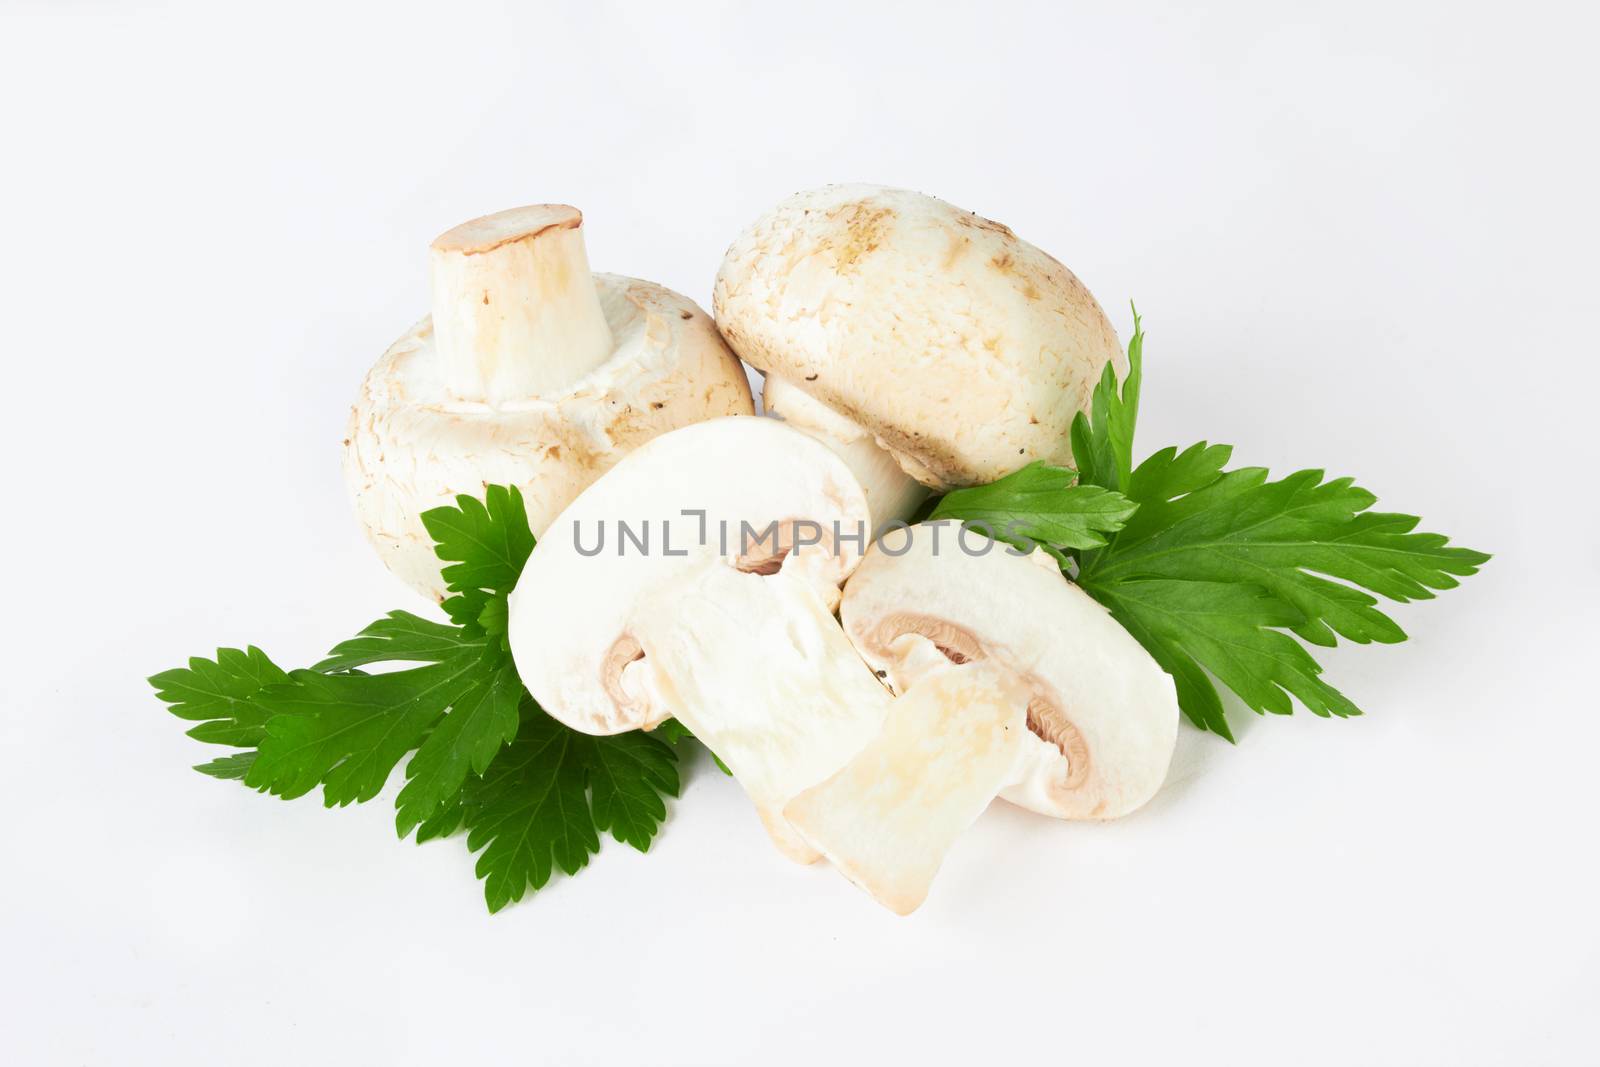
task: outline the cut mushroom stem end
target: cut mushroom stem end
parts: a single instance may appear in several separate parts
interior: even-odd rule
[[[1026,691],[1014,677],[990,664],[977,664],[947,670],[894,701],[880,733],[849,763],[825,781],[801,793],[783,809],[788,823],[852,882],[897,914],[906,915],[923,903],[933,879],[957,836],[975,821],[999,791],[1014,775],[1024,742]]]
[[[445,232],[430,245],[433,325],[446,384],[460,399],[493,404],[558,393],[606,361],[613,352],[613,338],[596,290],[586,254],[580,210],[567,205],[547,204],[515,208],[470,221]]]
[[[799,863],[815,863],[821,853],[790,825],[783,808],[797,793],[840,768],[875,737],[893,699],[862,661],[833,617],[831,604],[788,562],[804,560],[795,554],[774,574],[743,570],[721,559],[708,559],[640,601],[631,632],[644,650],[643,658],[626,669],[623,686],[638,686],[628,675],[642,674],[649,706],[674,709],[678,718],[720,758],[750,797],[771,840],[782,854]]]

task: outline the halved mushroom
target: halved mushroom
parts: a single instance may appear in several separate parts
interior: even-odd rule
[[[906,915],[922,903],[944,857],[958,835],[976,820],[1003,785],[1014,778],[1024,750],[1028,693],[1018,678],[993,664],[977,663],[942,671],[895,700],[880,733],[839,772],[799,794],[782,809],[790,825],[853,882],[896,913]]]
[[[1088,401],[1106,363],[1127,369],[1114,330],[1091,294],[1067,268],[1002,225],[916,192],[866,185],[838,185],[797,194],[757,220],[730,247],[716,281],[713,306],[718,327],[740,357],[766,374],[767,408],[841,449],[869,489],[878,525],[907,516],[928,487],[940,490],[992,481],[1034,460],[1070,463],[1070,445],[1064,429]]]
[[[869,515],[862,489],[843,461],[819,442],[775,420],[731,417],[669,432],[638,448],[576,498],[537,544],[510,599],[510,644],[523,684],[551,715],[575,729],[602,735],[651,726],[676,717],[715,751],[748,791],[776,844],[797,860],[817,858],[782,819],[782,806],[798,792],[835,771],[876,734],[891,697],[861,659],[833,617],[841,583],[860,561]]]
[[[345,477],[365,532],[389,568],[424,595],[442,597],[441,567],[419,515],[495,483],[519,486],[536,534],[585,487],[634,447],[667,430],[717,416],[754,413],[747,378],[706,314],[688,299],[647,281],[590,272],[577,208],[535,204],[470,221],[438,237],[431,246],[432,312],[397,341],[369,372],[353,409],[345,444]]]
[[[1042,550],[1028,556],[950,522],[932,522],[889,532],[870,550],[846,586],[840,613],[845,629],[868,663],[885,675],[896,692],[909,695],[959,664],[987,661],[1013,676],[1025,690],[1027,741],[1017,772],[1000,796],[1024,808],[1061,818],[1110,819],[1135,810],[1153,796],[1166,775],[1176,741],[1178,708],[1172,680],[1133,637],[1099,604],[1065,579]]]

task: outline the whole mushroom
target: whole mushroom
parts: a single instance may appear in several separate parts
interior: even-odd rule
[[[419,516],[463,493],[478,495],[486,484],[513,484],[521,490],[536,535],[581,491],[632,449],[663,432],[707,418],[754,413],[747,377],[705,313],[688,299],[648,281],[590,272],[577,208],[547,204],[517,208],[463,223],[431,243],[432,312],[397,341],[369,372],[352,411],[345,446],[345,474],[359,520],[382,559],[397,576],[427,596],[442,598],[441,566]]]
[[[1125,372],[1125,361],[1113,328],[1091,294],[1065,266],[995,222],[920,193],[869,185],[836,185],[797,194],[760,218],[732,243],[716,279],[713,308],[718,326],[738,356],[766,374],[766,408],[837,448],[862,479],[878,525],[909,515],[925,493],[994,480],[1034,460],[1071,464],[1067,426],[1089,404],[1094,385],[1108,361]]]

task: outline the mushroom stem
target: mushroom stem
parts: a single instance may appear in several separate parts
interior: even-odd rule
[[[582,213],[568,205],[534,205],[504,211],[464,223],[438,237],[430,247],[433,326],[446,386],[458,399],[498,404],[560,393],[609,358],[614,345],[590,271],[582,231]]]
[[[748,793],[773,843],[789,858],[808,864],[819,857],[783,818],[784,805],[806,788],[832,775],[876,736],[893,698],[860,658],[811,580],[799,574],[804,562],[791,556],[776,574],[746,573],[712,557],[640,601],[631,630],[644,655],[622,674],[622,686],[647,688],[637,694],[656,707],[667,708],[721,759]]]
[[[763,388],[763,406],[765,411],[826,444],[846,462],[865,490],[873,525],[877,529],[897,520],[908,520],[930,491],[905,471],[892,453],[880,446],[864,428],[780,377],[768,375]]]
[[[987,663],[952,668],[894,701],[880,734],[833,776],[799,794],[783,810],[789,825],[851,880],[891,910],[904,916],[921,904],[944,857],[958,835],[973,823],[1015,772],[1026,734],[1023,709],[1027,696],[1015,680]]]

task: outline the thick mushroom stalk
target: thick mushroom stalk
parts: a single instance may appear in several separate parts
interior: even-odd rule
[[[832,615],[841,584],[861,558],[870,516],[862,489],[844,462],[818,441],[775,420],[735,418],[710,421],[665,434],[633,452],[576,498],[537,543],[510,599],[509,639],[519,674],[532,695],[556,719],[585,733],[612,734],[679,718],[725,761],[746,788],[779,849],[802,862],[817,858],[782,819],[783,805],[800,790],[834,772],[875,734],[889,703],[888,693],[856,653]]]
[[[875,527],[908,519],[929,493],[928,488],[906,473],[892,453],[880,446],[864,428],[818,401],[783,378],[774,376],[766,379],[762,396],[764,410],[827,444],[848,464],[865,491]]]
[[[754,411],[745,373],[704,312],[688,299],[647,281],[589,272],[578,210],[562,205],[536,205],[473,220],[444,234],[432,245],[433,311],[396,342],[370,371],[352,409],[345,445],[345,475],[359,520],[388,568],[420,592],[437,599],[444,593],[440,562],[420,517],[428,509],[453,503],[458,494],[480,495],[487,484],[510,484],[520,488],[535,535],[586,486],[631,450],[660,433],[705,419]]]
[[[895,699],[881,731],[841,770],[795,797],[783,810],[789,825],[853,882],[895,913],[905,915],[919,907],[955,838],[979,817],[1003,785],[1014,778],[1025,741],[1026,690],[1016,678],[990,664],[975,664],[939,672],[925,684]]]
[[[846,586],[840,613],[847,633],[870,665],[882,672],[896,692],[909,695],[961,664],[985,661],[1010,674],[1024,689],[1027,737],[1014,779],[1001,791],[1002,798],[1040,813],[1070,819],[1111,819],[1135,810],[1153,796],[1164,779],[1175,744],[1179,713],[1172,679],[1104,608],[1066,580],[1042,551],[1027,557],[970,530],[958,538],[958,523],[936,522],[890,532],[871,550]]]
[[[749,795],[769,835],[783,853],[798,862],[811,863],[819,856],[784,818],[785,805],[807,787],[830,776],[875,738],[893,700],[888,690],[865,665],[833,617],[833,610],[811,583],[784,568],[771,575],[742,571],[722,560],[710,558],[640,601],[633,630],[644,657],[635,675],[653,706],[667,708],[722,760]]]
[[[591,277],[582,230],[582,215],[575,207],[545,204],[516,208],[464,223],[438,237],[430,246],[433,324],[438,352],[447,386],[459,399],[496,404],[559,392],[606,361],[613,351],[613,338]]]
[[[1067,426],[1088,405],[1104,365],[1126,366],[1115,332],[1093,296],[1067,268],[1002,225],[918,192],[867,185],[838,185],[796,194],[754,222],[730,246],[715,282],[713,307],[718,327],[740,357],[764,373],[776,409],[803,426],[847,444],[853,468],[873,463],[870,449],[886,452],[904,476],[936,491],[992,481],[1034,460],[1071,464]],[[892,488],[880,493],[886,504],[916,501]],[[803,412],[784,387],[802,393],[814,404]],[[907,516],[883,513],[878,523]]]

